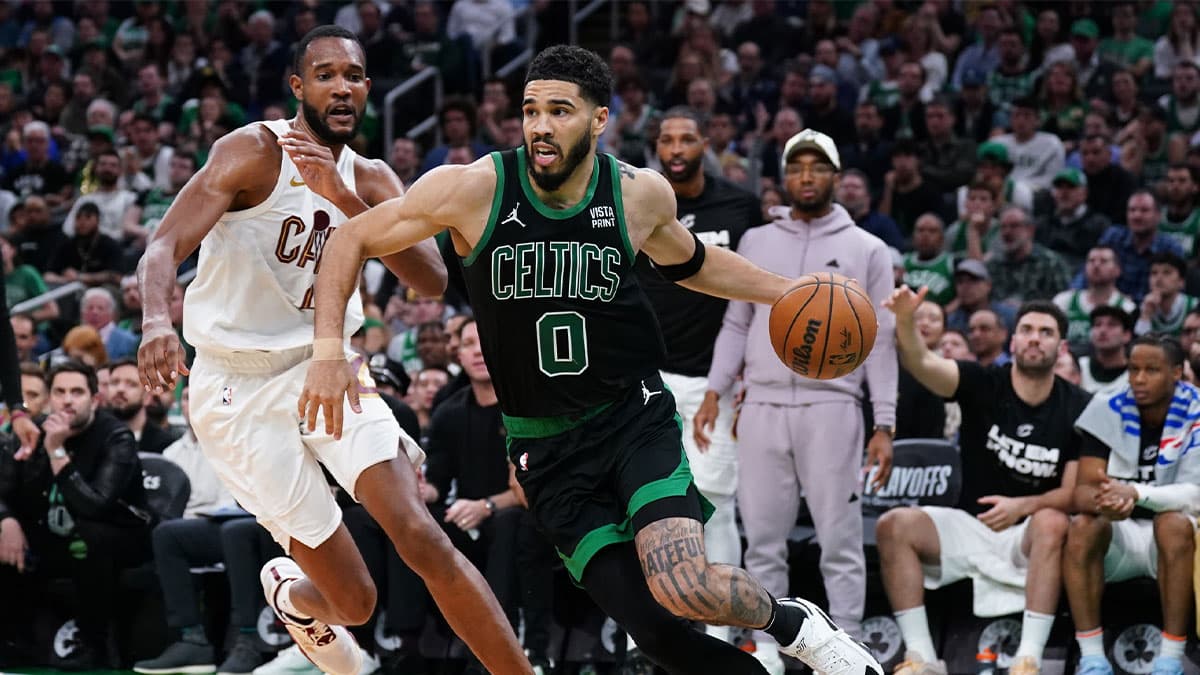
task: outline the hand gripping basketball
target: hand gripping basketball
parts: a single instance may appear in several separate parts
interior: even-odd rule
[[[770,339],[778,357],[797,374],[814,379],[834,379],[851,373],[864,362],[874,346],[878,325],[873,303],[857,281],[836,273],[821,272],[800,277],[796,285],[777,300],[771,309],[769,323]]]

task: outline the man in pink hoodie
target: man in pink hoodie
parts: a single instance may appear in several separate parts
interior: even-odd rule
[[[852,635],[860,628],[865,600],[866,575],[859,499],[865,429],[862,409],[864,380],[870,391],[875,425],[867,440],[868,464],[878,464],[874,485],[885,485],[890,472],[898,379],[897,359],[893,341],[894,316],[880,311],[877,343],[862,368],[843,378],[822,381],[803,378],[790,371],[774,354],[768,334],[770,307],[731,301],[716,343],[705,401],[695,419],[695,433],[702,448],[717,412],[719,397],[732,396],[735,378],[741,373],[745,383],[745,401],[738,424],[739,466],[738,502],[748,542],[744,566],[772,593],[784,593],[788,587],[787,537],[795,523],[802,490],[815,524],[821,551],[820,566],[830,603],[830,615]],[[825,270],[858,279],[876,305],[890,296],[894,285],[891,257],[885,243],[857,226],[847,210],[832,201],[841,168],[837,148],[829,136],[808,129],[791,137],[782,156],[782,177],[793,206],[772,208],[773,223],[745,232],[737,252],[765,269],[793,278]],[[757,634],[757,655],[770,672],[784,672],[775,644],[764,634]]]

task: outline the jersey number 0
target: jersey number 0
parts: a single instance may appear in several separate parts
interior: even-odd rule
[[[540,371],[550,377],[565,375],[579,375],[588,368],[587,338],[585,318],[576,311],[544,313],[536,322],[536,329]]]

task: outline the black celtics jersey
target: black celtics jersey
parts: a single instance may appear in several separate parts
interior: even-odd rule
[[[597,154],[587,193],[577,205],[560,211],[540,202],[530,184],[523,147],[516,150],[491,153],[498,177],[488,224],[476,248],[463,260],[464,274],[480,334],[481,346],[504,414],[519,417],[547,417],[576,414],[620,398],[639,381],[657,372],[664,361],[664,348],[656,317],[633,272],[635,256],[626,226],[617,163],[610,155]]]

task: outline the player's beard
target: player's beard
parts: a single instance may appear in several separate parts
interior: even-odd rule
[[[301,110],[306,123],[319,140],[328,145],[342,145],[351,142],[356,136],[362,121],[362,112],[355,109],[355,122],[353,128],[348,132],[336,132],[330,128],[318,110],[302,100],[301,105]]]
[[[695,176],[701,169],[703,162],[703,155],[700,155],[695,158],[690,160],[686,160],[683,168],[678,171],[672,171],[669,166],[669,162],[663,164],[663,171],[665,175],[671,183],[678,184],[686,183],[695,177]]]
[[[1047,355],[1042,354],[1040,358],[1030,358],[1026,355],[1026,351],[1021,351],[1014,355],[1013,361],[1016,368],[1024,374],[1031,376],[1042,376],[1053,371],[1054,366],[1057,359],[1057,351]]]
[[[584,133],[564,156],[561,147],[554,140],[543,137],[536,137],[531,141],[526,141],[525,150],[527,162],[527,171],[530,177],[537,186],[547,192],[553,192],[559,189],[572,175],[588,154],[592,147],[592,141],[590,133]],[[545,143],[554,146],[559,155],[563,157],[563,168],[558,171],[543,170],[536,166],[531,145],[535,142]]]
[[[805,200],[797,198],[793,198],[793,206],[796,211],[805,216],[813,216],[824,215],[831,207],[833,199],[834,189],[832,181],[825,190],[819,191],[811,200]]]

